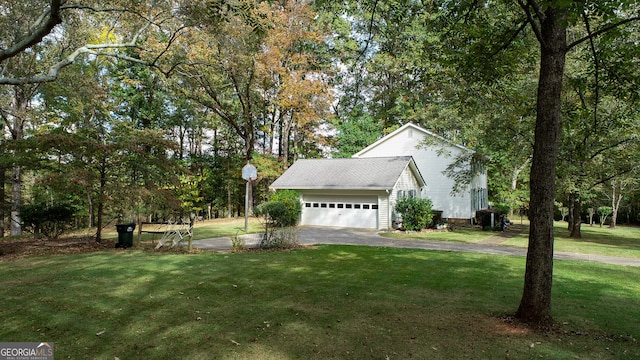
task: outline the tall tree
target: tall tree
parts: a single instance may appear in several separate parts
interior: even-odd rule
[[[553,211],[555,191],[556,167],[562,127],[561,106],[565,60],[569,50],[610,29],[639,19],[633,16],[629,17],[627,11],[618,12],[619,5],[602,2],[597,4],[569,3],[560,1],[540,2],[532,0],[518,2],[526,16],[526,22],[534,32],[540,44],[540,73],[538,85],[536,126],[530,184],[531,188],[530,211],[530,219],[531,223],[523,295],[516,316],[526,322],[541,326],[547,326],[552,323],[551,304],[551,294],[553,274]],[[584,16],[586,26],[590,16],[606,14],[610,22],[605,24],[599,29],[571,43],[567,42],[567,26],[580,20]]]
[[[604,1],[586,2],[520,0],[516,3],[438,2],[437,6],[447,13],[441,20],[448,31],[443,33],[451,53],[466,63],[466,73],[487,79],[507,75],[520,54],[528,36],[527,28],[531,30],[539,46],[539,70],[533,152],[530,176],[530,229],[523,294],[515,317],[537,326],[549,326],[553,321],[551,310],[551,294],[553,274],[553,220],[556,183],[556,168],[562,130],[562,97],[566,58],[571,50],[613,29],[638,20],[635,1],[613,3]],[[568,41],[567,28],[579,24],[581,31],[576,31]],[[591,29],[590,25],[595,17],[599,27]]]
[[[564,133],[561,145],[560,190],[567,194],[568,222],[571,237],[579,238],[582,212],[582,205],[595,196],[594,188],[611,178],[629,171],[630,166],[629,161],[624,160],[627,156],[632,155],[636,137],[634,129],[638,127],[635,103],[639,100],[635,91],[630,91],[629,83],[636,83],[640,80],[634,64],[637,51],[637,26],[627,26],[611,30],[595,38],[590,38],[587,46],[574,49],[568,61],[563,102]],[[599,19],[591,19],[585,26],[587,34],[591,32],[591,28],[599,25]]]
[[[305,128],[312,134],[319,124],[327,115],[331,99],[328,91],[326,66],[318,61],[316,53],[323,40],[314,22],[315,14],[306,1],[286,1],[273,8],[270,14],[273,28],[266,32],[263,40],[262,51],[256,57],[258,85],[266,105],[265,114],[267,126],[275,127],[280,131],[270,131],[269,136],[273,142],[277,137],[278,143],[278,156],[286,167],[295,157],[295,144],[291,146],[291,140],[299,139]]]
[[[2,112],[5,125],[9,125],[12,140],[21,141],[27,119],[34,116],[29,109],[38,84],[54,81],[59,75],[61,70],[69,66],[82,57],[95,56],[106,56],[154,66],[164,49],[160,44],[170,45],[171,41],[159,41],[157,37],[147,36],[156,40],[143,57],[132,57],[113,49],[132,48],[142,49],[141,36],[151,29],[162,38],[171,37],[180,29],[171,28],[175,24],[170,9],[172,1],[141,2],[126,0],[116,0],[106,5],[98,1],[89,1],[78,3],[61,0],[31,0],[27,1],[8,1],[0,15],[0,66],[2,70],[0,77],[0,85],[13,87],[13,101],[8,101]],[[12,234],[20,234],[19,208],[21,201],[22,168],[16,164],[12,174]],[[2,94],[12,93],[7,91]]]

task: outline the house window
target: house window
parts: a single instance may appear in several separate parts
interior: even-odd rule
[[[354,204],[354,208],[356,209],[360,209],[361,208],[361,204]]]
[[[354,204],[346,204],[346,208],[349,209],[351,209],[353,205]]]
[[[406,191],[402,190],[398,190],[397,195],[397,199],[403,199],[406,195]]]
[[[332,203],[330,203],[329,206],[329,208],[335,208],[336,204]]]
[[[312,207],[311,206],[311,203],[305,203],[305,207],[308,208]]]
[[[476,189],[472,189],[471,196],[471,205],[473,210],[476,211],[474,210],[484,209],[488,207],[488,203],[487,198],[488,193],[486,188],[474,188]]]
[[[416,196],[416,190],[409,190],[408,193],[408,197],[411,198],[415,198]]]
[[[378,209],[378,205],[376,204],[375,204],[371,206],[372,209],[377,210]]]
[[[317,203],[313,203],[313,207],[316,208],[320,207],[319,206],[319,204]]]
[[[362,207],[364,209],[370,209],[370,205],[368,204],[363,204]]]
[[[323,208],[327,208],[327,204],[325,203],[321,203],[320,207]]]
[[[337,203],[337,208],[341,209],[344,208],[344,204],[340,203],[338,205]]]

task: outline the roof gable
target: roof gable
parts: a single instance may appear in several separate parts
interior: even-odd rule
[[[366,147],[360,151],[353,155],[353,157],[359,157],[372,149],[377,147],[402,133],[410,131],[416,131],[421,134],[425,136],[431,137],[438,141],[443,143],[449,146],[454,147],[465,152],[475,153],[476,152],[463,146],[452,142],[444,138],[443,137],[423,128],[412,123],[407,123],[389,134],[381,138],[372,144]]]
[[[411,156],[397,156],[395,157],[328,159],[302,159],[297,161],[275,181],[271,184],[270,188],[277,189],[353,189],[382,190],[392,189],[405,169],[409,167],[421,186],[424,186],[424,180]]]

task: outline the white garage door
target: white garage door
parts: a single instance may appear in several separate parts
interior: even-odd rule
[[[304,225],[328,226],[339,227],[367,228],[378,229],[378,204],[377,197],[327,197],[317,196],[315,197],[306,197],[303,206],[301,222]]]

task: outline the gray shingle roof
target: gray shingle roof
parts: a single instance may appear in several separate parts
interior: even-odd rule
[[[412,156],[398,156],[396,157],[362,158],[332,159],[304,159],[296,161],[284,174],[271,184],[270,188],[277,189],[358,189],[381,190],[392,189],[406,167],[413,163]],[[415,164],[411,167],[416,169]]]

